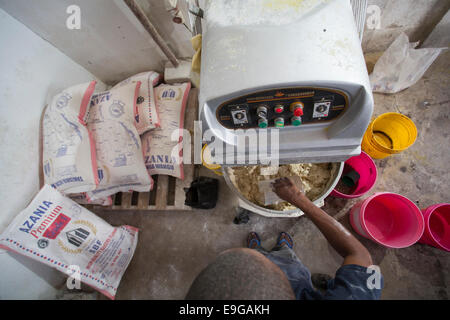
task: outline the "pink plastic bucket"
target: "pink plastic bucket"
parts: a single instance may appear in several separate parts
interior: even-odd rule
[[[350,194],[346,194],[339,191],[335,188],[330,195],[335,197],[342,198],[356,198],[361,196],[369,191],[374,185],[376,181],[377,177],[377,170],[374,161],[366,153],[362,152],[359,156],[355,156],[350,158],[344,163],[344,167],[342,175],[344,175],[348,172],[353,170],[357,172],[360,176],[360,177],[355,187],[352,189]]]
[[[410,246],[417,242],[423,234],[425,225],[423,216],[420,210],[415,204],[405,197],[394,193],[377,193],[372,196],[358,203],[351,209],[350,216],[350,222],[353,228],[358,234],[386,247],[395,248],[402,248]]]
[[[422,211],[424,217],[425,225],[425,230],[423,235],[419,242],[425,244],[430,245],[443,250],[450,251],[450,203],[441,203],[429,207],[423,210]]]

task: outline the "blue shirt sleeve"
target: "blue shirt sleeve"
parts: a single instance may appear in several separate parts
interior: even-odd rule
[[[381,290],[383,287],[383,278],[380,273],[374,274],[377,272],[373,269],[369,269],[358,265],[344,265],[337,270],[335,278],[329,281],[328,285],[328,289],[322,297],[322,299],[329,300],[378,300],[381,296]]]

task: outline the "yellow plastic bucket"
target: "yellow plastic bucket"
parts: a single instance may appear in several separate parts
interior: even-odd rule
[[[361,149],[375,159],[382,159],[393,154],[400,153],[413,145],[417,137],[417,129],[413,121],[405,115],[398,113],[385,113],[376,118],[369,124],[362,141]]]
[[[218,164],[216,164],[212,163],[211,157],[211,153],[208,147],[207,148],[207,144],[205,144],[202,149],[202,162],[203,166],[204,166],[212,171],[217,175],[222,176],[221,166]]]

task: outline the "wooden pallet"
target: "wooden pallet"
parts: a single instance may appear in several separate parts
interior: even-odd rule
[[[151,211],[169,210],[176,211],[189,211],[193,208],[184,205],[185,197],[185,193],[184,188],[188,188],[192,180],[187,177],[183,180],[177,179],[173,177],[165,175],[153,176],[154,182],[154,187],[152,191],[148,192],[130,192],[126,193],[122,192],[112,196],[113,200],[113,205],[108,207],[104,207],[96,205],[85,205],[89,209],[95,209],[102,208],[108,210],[128,210]]]
[[[137,192],[119,193],[113,196],[113,205],[108,207],[93,205],[84,205],[88,209],[123,210],[156,211],[162,210],[181,211],[191,211],[192,208],[184,205],[185,197],[185,193],[184,189],[188,188],[197,175],[195,164],[183,164],[184,176],[184,180],[177,179],[171,176],[163,175],[152,176],[154,183],[153,191],[147,192]],[[185,112],[184,128],[190,132],[192,138],[190,143],[193,144],[194,140],[194,121],[198,119],[198,89],[193,87],[190,91]],[[194,156],[194,147],[191,145],[191,162],[193,162]]]

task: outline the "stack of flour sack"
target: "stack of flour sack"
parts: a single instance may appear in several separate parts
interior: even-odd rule
[[[96,82],[81,84],[68,88],[53,98],[45,112],[43,122],[43,168],[45,182],[80,203],[111,205],[112,201],[110,196],[118,192],[126,192],[130,191],[147,192],[153,188],[152,175],[161,174],[171,175],[177,178],[183,179],[182,154],[182,135],[185,109],[190,88],[190,83],[169,85],[159,84],[161,77],[158,73],[150,71],[138,74],[119,83],[108,91],[95,93]]]

